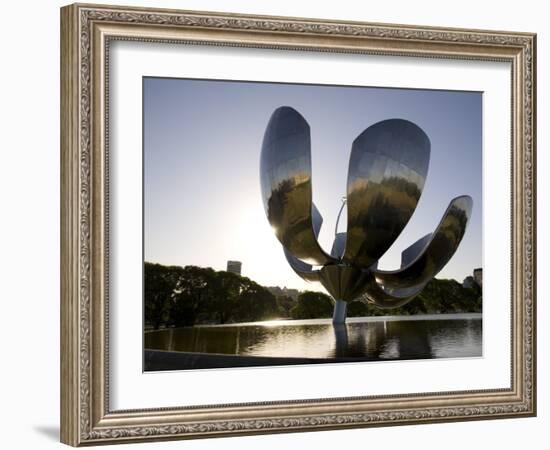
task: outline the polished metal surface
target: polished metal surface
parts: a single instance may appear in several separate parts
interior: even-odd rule
[[[319,280],[319,270],[314,270],[311,265],[304,262],[295,257],[292,253],[283,246],[284,253],[287,261],[296,274],[307,281],[314,282]],[[323,219],[314,203],[312,203],[312,223],[315,239],[317,239],[322,225]]]
[[[421,292],[425,285],[394,290],[390,293],[377,283],[373,276],[365,287],[364,292],[358,299],[364,302],[370,303],[381,309],[389,309],[401,307],[412,300]]]
[[[342,197],[342,204],[338,214],[335,226],[335,235],[331,252],[331,256],[336,259],[341,260],[345,250],[346,241],[347,237],[347,233],[344,232],[338,233],[338,227],[341,216],[345,206],[346,206],[347,201],[346,197]]]
[[[415,260],[424,250],[430,241],[432,237],[433,233],[429,233],[418,240],[413,244],[404,250],[401,255],[401,269],[407,266]]]
[[[282,246],[289,265],[303,280],[320,282],[336,302],[350,302],[357,299],[371,303],[381,308],[395,308],[403,305],[420,293],[425,286],[450,260],[463,238],[472,208],[472,199],[468,196],[461,196],[452,200],[436,230],[424,236],[402,252],[401,269],[393,271],[378,270],[378,261],[402,232],[415,210],[423,189],[428,169],[430,154],[430,142],[426,134],[414,123],[400,119],[385,120],[369,127],[353,141],[348,173],[347,194],[338,215],[338,220],[345,205],[348,209],[347,232],[337,232],[338,222],[330,255],[324,252],[317,240],[323,220],[312,200],[310,130],[306,121],[295,109],[284,106],[275,110],[268,124],[263,141],[260,166],[262,193],[266,215]]]
[[[312,266],[300,260],[292,255],[287,249],[283,247],[283,250],[288,263],[295,273],[303,279],[310,282],[314,282],[319,281],[319,270],[313,270]]]
[[[319,245],[313,230],[312,211],[311,162],[310,128],[304,118],[293,108],[284,106],[275,110],[270,119],[265,132],[262,147],[260,165],[260,178],[264,206],[269,222],[282,245],[298,259],[310,264],[322,265],[334,261]]]
[[[427,241],[426,237],[416,243],[412,247],[424,244],[415,258],[399,270],[391,271],[374,270],[373,273],[377,282],[386,289],[399,289],[419,285],[423,285],[439,273],[455,253],[464,235],[471,214],[473,202],[469,196],[460,196],[451,201],[442,219],[433,234],[429,235],[430,239],[427,244],[421,241]],[[406,262],[407,258],[404,254],[401,261]]]
[[[347,191],[348,221],[346,246],[343,258],[344,262],[367,269],[382,256],[398,237],[412,216],[422,192],[428,169],[430,154],[430,142],[426,134],[417,126],[411,122],[399,119],[392,119],[379,122],[369,127],[353,141],[349,165]]]
[[[335,300],[352,301],[360,297],[365,291],[367,285],[372,279],[372,275],[369,271],[365,271],[359,268],[342,264],[330,264],[322,267],[319,272],[319,280],[323,286]]]
[[[338,259],[341,259],[344,253],[346,241],[346,237],[347,233],[343,232],[336,234],[334,239],[333,244],[331,251],[331,256]]]

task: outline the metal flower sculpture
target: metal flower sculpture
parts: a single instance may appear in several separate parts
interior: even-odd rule
[[[403,251],[400,269],[393,271],[378,270],[377,262],[400,235],[414,212],[422,192],[430,160],[430,142],[423,130],[410,121],[399,119],[384,120],[365,129],[353,142],[349,165],[346,200],[348,211],[347,233],[336,233],[331,252],[327,253],[320,246],[317,239],[323,220],[312,200],[310,128],[306,120],[294,108],[283,106],[273,112],[266,129],[262,146],[260,168],[262,194],[267,218],[283,248],[287,261],[295,272],[306,281],[319,281],[335,301],[333,323],[344,323],[346,316],[347,303],[358,299],[369,302],[380,308],[392,308],[404,305],[421,292],[424,287],[449,261],[459,246],[471,214],[472,200],[470,196],[460,196],[451,201],[435,231],[423,237]]]

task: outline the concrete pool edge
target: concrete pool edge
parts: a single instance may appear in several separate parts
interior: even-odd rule
[[[303,358],[299,357],[286,357],[248,356],[213,353],[184,352],[150,349],[145,349],[143,356],[143,372],[150,372],[186,370],[207,369],[215,369],[249,367],[281,366],[311,364],[316,364],[362,362],[379,362],[384,360],[378,358],[360,357]],[[416,358],[409,357],[388,359],[387,361],[426,359],[441,359],[439,358],[427,358],[423,355]],[[471,358],[483,357],[482,355],[472,355],[466,357]]]
[[[338,357],[339,358],[310,358],[288,357],[248,356],[234,355],[214,353],[180,352],[150,349],[144,349],[144,371],[148,372],[172,370],[206,369],[221,368],[288,365],[351,362],[373,361],[373,358]]]

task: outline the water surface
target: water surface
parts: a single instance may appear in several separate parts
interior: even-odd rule
[[[367,318],[349,318],[345,325],[333,326],[330,319],[292,320],[259,322],[227,325],[217,325],[174,328],[145,332],[144,347],[150,349],[192,353],[289,358],[357,358],[361,360],[382,360],[472,357],[482,356],[482,325],[481,314],[450,314],[444,315],[371,317]]]

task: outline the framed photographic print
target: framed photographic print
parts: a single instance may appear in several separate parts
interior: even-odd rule
[[[62,313],[61,440],[70,445],[98,444],[528,416],[536,414],[535,289],[535,133],[536,39],[534,34],[120,7],[75,4],[61,9]]]

